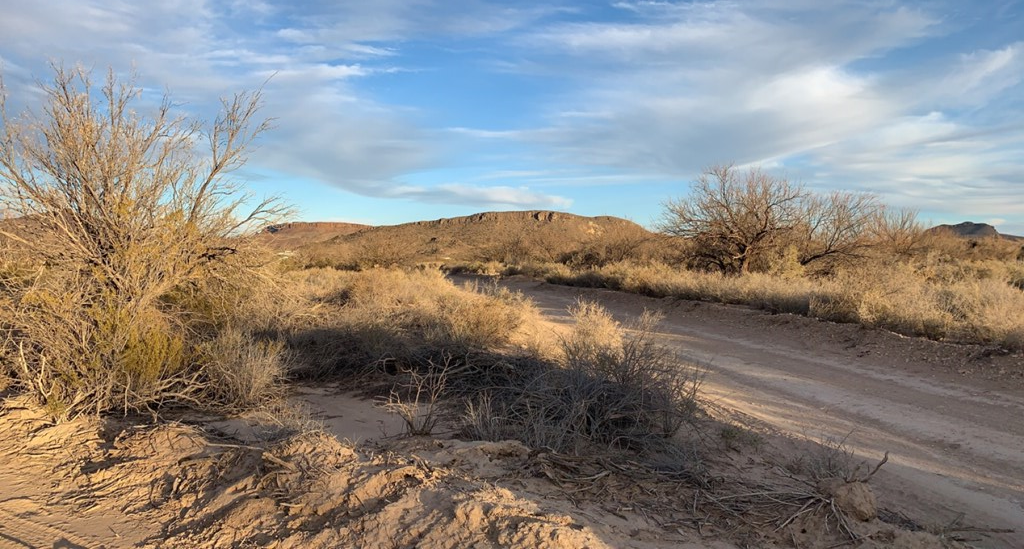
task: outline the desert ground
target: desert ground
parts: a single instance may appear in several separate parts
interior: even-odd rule
[[[77,421],[51,427],[33,407],[8,404],[2,419],[5,467],[0,473],[0,547],[180,547],[311,546],[759,547],[764,546],[837,547],[833,538],[729,535],[727,527],[666,527],[640,505],[555,482],[555,475],[537,474],[544,459],[521,444],[462,441],[443,429],[429,437],[403,437],[401,419],[379,407],[380,401],[346,383],[327,381],[294,385],[289,401],[312,411],[325,432],[275,448],[259,433],[260,418],[183,417],[155,429],[118,422],[98,425]],[[581,297],[598,303],[624,322],[650,309],[665,312],[657,337],[705,370],[701,401],[717,420],[741,429],[738,441],[711,431],[726,457],[710,465],[713,470],[757,483],[824,446],[838,444],[871,464],[889,456],[870,484],[878,500],[879,515],[912,531],[901,537],[866,537],[852,546],[947,547],[964,540],[972,547],[1012,548],[1024,545],[1023,429],[1017,418],[1024,403],[1020,356],[979,346],[943,344],[874,330],[733,306],[673,299],[657,299],[606,290],[571,288],[515,276],[499,282],[533,300],[543,315],[545,331],[555,337],[571,328],[567,308]],[[286,492],[289,478],[327,469],[335,485],[284,508],[267,500],[266,476],[277,475],[275,489]],[[342,527],[343,535],[317,537],[339,505],[350,515],[362,514],[360,525]],[[125,429],[113,443],[103,438],[103,429]],[[204,461],[217,472],[198,472],[187,465]],[[280,519],[282,508],[293,515],[290,521]]]
[[[1009,529],[1024,525],[1024,426],[1018,419],[1024,404],[1024,376],[1019,355],[998,353],[980,346],[951,345],[785,314],[775,315],[746,308],[672,299],[654,299],[605,290],[570,288],[515,278],[504,283],[532,298],[553,323],[567,322],[566,307],[580,296],[597,301],[623,320],[648,308],[667,312],[659,336],[675,345],[686,358],[705,366],[704,395],[707,400],[755,429],[764,429],[770,442],[781,445],[798,440],[843,440],[860,456],[879,459],[889,451],[889,460],[872,484],[881,499],[916,517],[986,528]],[[1010,547],[1024,545],[1024,533],[1001,536],[999,541]]]
[[[390,226],[290,222],[292,206],[277,197],[254,197],[231,173],[246,164],[248,146],[274,124],[260,115],[263,88],[227,97],[210,123],[181,117],[169,96],[142,116],[133,105],[145,94],[133,76],[122,82],[113,67],[100,88],[85,67],[54,64],[52,82],[39,84],[43,106],[12,117],[0,101],[0,412],[0,546],[70,548],[551,548],[683,548],[940,549],[1024,547],[1024,425],[1024,248],[1022,240],[977,223],[925,228],[914,209],[889,207],[876,195],[850,191],[822,192],[754,166],[711,165],[691,184],[688,196],[664,201],[661,220],[649,229],[625,219],[547,211],[491,212]]]

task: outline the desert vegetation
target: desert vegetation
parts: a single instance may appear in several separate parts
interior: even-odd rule
[[[855,323],[931,339],[995,345],[1007,349],[1024,349],[1024,293],[1021,289],[1024,272],[1024,249],[1019,241],[993,236],[976,239],[961,238],[947,230],[924,230],[913,211],[888,208],[873,196],[839,192],[822,195],[755,169],[744,172],[727,166],[712,168],[696,182],[689,197],[667,201],[659,235],[650,235],[641,243],[609,233],[556,261],[494,265],[459,263],[453,269],[534,276],[558,284],[608,288],[647,295],[747,305],[781,313],[799,314],[832,321]]]
[[[240,94],[224,101],[222,114],[209,126],[175,115],[167,97],[149,118],[136,113],[141,91],[132,81],[122,82],[111,72],[98,90],[87,71],[54,66],[54,80],[42,88],[46,100],[40,115],[13,116],[4,109],[0,148],[0,201],[13,221],[2,231],[7,252],[0,278],[3,293],[0,338],[4,375],[39,399],[55,417],[65,418],[87,412],[146,410],[166,402],[211,403],[259,400],[272,375],[237,372],[238,367],[281,360],[277,344],[256,342],[242,320],[264,280],[259,256],[247,236],[284,212],[276,200],[253,200],[227,175],[246,161],[245,147],[267,127],[257,117],[261,94]],[[198,144],[206,144],[205,154],[195,151]]]
[[[143,117],[140,88],[109,73],[97,91],[88,71],[55,66],[40,116],[3,114],[0,149],[0,392],[0,433],[27,448],[0,448],[5,457],[43,456],[38,473],[74,478],[74,500],[85,508],[111,497],[124,510],[165,521],[149,541],[201,547],[280,544],[293,547],[396,543],[390,524],[404,520],[403,545],[497,544],[504,546],[602,546],[593,533],[563,516],[547,517],[507,490],[456,472],[466,455],[493,469],[492,461],[549,483],[570,500],[622,498],[665,532],[691,527],[762,540],[761,528],[796,536],[818,527],[832,546],[903,534],[874,522],[878,511],[866,483],[881,466],[850,468],[807,462],[812,482],[799,479],[796,465],[784,476],[755,482],[712,475],[709,462],[740,449],[738,427],[721,428],[724,448],[707,441],[715,423],[701,402],[702,371],[656,337],[661,315],[650,310],[622,323],[595,302],[580,299],[569,308],[571,322],[561,330],[545,320],[530,299],[484,278],[454,283],[450,271],[532,274],[563,284],[601,286],[650,295],[722,301],[881,327],[936,338],[961,338],[1024,348],[1018,309],[1024,272],[1009,249],[990,242],[962,248],[947,235],[923,233],[908,212],[889,212],[872,197],[841,193],[820,196],[755,170],[742,175],[728,166],[709,171],[689,201],[669,201],[661,235],[615,218],[585,221],[552,212],[523,212],[501,236],[467,244],[456,235],[474,222],[505,222],[494,214],[423,224],[434,236],[400,227],[337,233],[324,253],[275,254],[261,247],[258,231],[288,213],[278,200],[249,197],[229,175],[246,162],[246,148],[268,127],[258,117],[261,93],[243,93],[224,100],[222,113],[209,125],[176,116],[168,98]],[[327,381],[357,388],[402,419],[409,443],[367,453],[324,433],[287,399],[288,383]],[[268,416],[278,427],[247,441],[215,440],[199,420],[160,422],[199,412],[215,418]],[[441,270],[432,255],[453,250],[464,259]]]
[[[383,374],[391,376],[385,398],[388,407],[404,415],[410,433],[427,434],[443,412],[449,416],[447,424],[476,440],[518,440],[532,448],[574,454],[598,450],[653,451],[667,443],[697,412],[698,370],[652,339],[658,318],[652,312],[629,326],[621,326],[596,304],[582,301],[573,308],[574,328],[555,344],[543,333],[539,314],[528,300],[499,286],[477,283],[457,286],[436,270],[396,270],[339,271],[331,269],[308,269],[289,273],[329,312],[307,330],[297,330],[292,340],[296,349],[316,349],[319,354],[307,362],[311,368],[305,376]],[[437,402],[447,402],[442,411]]]
[[[667,200],[656,233],[624,220],[582,217],[552,212],[485,213],[470,217],[374,228],[297,248],[289,260],[293,266],[359,270],[382,266],[437,266],[453,274],[526,275],[560,284],[608,288],[647,295],[737,304],[840,322],[855,323],[917,337],[994,346],[1015,351],[1024,347],[1024,316],[1014,313],[1024,305],[1024,243],[990,231],[964,237],[945,227],[925,229],[914,210],[889,207],[875,196],[841,191],[821,193],[754,168],[745,171],[729,165],[708,168],[685,197]]]
[[[556,346],[540,335],[539,315],[526,298],[494,285],[456,286],[435,269],[381,269],[373,266],[391,261],[364,253],[356,270],[293,269],[293,264],[270,260],[253,241],[254,231],[285,212],[275,200],[253,201],[226,174],[245,163],[245,147],[267,127],[256,118],[261,94],[241,94],[224,101],[222,114],[209,126],[174,116],[167,98],[146,118],[134,111],[140,92],[131,81],[119,82],[112,71],[97,92],[87,71],[56,66],[53,82],[43,87],[47,101],[41,117],[4,115],[1,198],[12,219],[4,224],[2,362],[6,383],[34,398],[58,421],[84,414],[154,412],[177,405],[234,411],[257,408],[274,400],[286,378],[381,374],[394,376],[390,407],[408,412],[412,432],[426,432],[434,423],[434,406],[442,396],[459,405],[447,411],[464,419],[466,431],[486,439],[518,438],[533,447],[579,452],[596,446],[637,450],[655,439],[670,439],[695,412],[697,375],[650,339],[655,317],[640,318],[630,337],[594,304],[578,304],[576,330]],[[510,262],[532,251],[521,233],[487,252]],[[424,398],[431,409],[424,421],[413,421]],[[608,245],[602,253],[622,253],[623,246]],[[194,152],[197,142],[208,145],[205,155]],[[374,240],[360,248],[387,249]]]

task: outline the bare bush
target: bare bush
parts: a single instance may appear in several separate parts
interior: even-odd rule
[[[869,230],[873,237],[877,246],[882,252],[905,258],[910,256],[921,248],[925,236],[925,232],[917,220],[917,211],[905,208],[894,209],[883,206],[875,212]]]
[[[652,257],[663,257],[671,253],[671,247],[665,236],[659,237],[651,234],[644,230],[633,230],[626,228],[622,230],[601,234],[578,249],[562,255],[561,262],[575,269],[591,268],[629,260],[634,261],[643,260]]]
[[[874,244],[870,230],[880,208],[877,198],[871,195],[834,191],[826,195],[810,193],[803,198],[801,205],[801,222],[795,235],[795,244],[799,252],[799,263],[804,266],[824,260],[830,260],[834,262],[853,259],[859,257]]]
[[[172,116],[172,103],[166,97],[149,118],[138,114],[134,107],[141,90],[132,81],[120,82],[111,70],[99,93],[85,70],[54,66],[54,82],[42,86],[45,101],[42,118],[29,114],[13,119],[3,108],[3,128],[0,132],[0,206],[34,226],[31,239],[0,228],[10,241],[38,258],[42,267],[30,284],[9,290],[4,328],[18,351],[19,381],[61,415],[118,408],[136,409],[169,399],[193,400],[204,389],[203,374],[195,369],[195,342],[189,319],[163,302],[173,291],[208,281],[214,271],[227,263],[245,264],[246,234],[284,212],[275,200],[252,201],[226,174],[244,164],[246,146],[268,126],[256,119],[261,93],[239,94],[223,101],[223,111],[206,131],[200,122]],[[194,151],[201,141],[209,146],[204,156]]]
[[[431,362],[424,373],[409,368],[403,369],[401,375],[406,379],[393,388],[383,407],[402,418],[406,436],[426,436],[431,435],[439,420],[439,412],[452,359],[448,357],[443,366],[436,366]]]
[[[878,463],[870,464],[868,460],[859,460],[854,451],[847,442],[852,432],[841,438],[823,437],[814,447],[814,451],[801,454],[794,460],[787,464],[786,468],[789,472],[807,477],[820,485],[824,482],[836,480],[846,483],[867,483],[888,460],[889,455],[887,451]]]
[[[555,258],[557,249],[564,248],[564,244],[549,235],[522,230],[503,237],[483,252],[481,259],[496,261],[509,265],[516,265],[525,263],[551,261]]]
[[[696,396],[700,381],[699,372],[652,339],[656,316],[648,314],[632,326],[633,333],[628,334],[601,308],[593,303],[581,302],[575,306],[576,328],[563,342],[565,365],[558,369],[539,361],[528,361],[488,369],[489,381],[484,392],[475,394],[466,409],[464,428],[469,436],[491,440],[514,438],[534,447],[575,454],[598,448],[615,448],[645,451],[661,448],[697,410]]]

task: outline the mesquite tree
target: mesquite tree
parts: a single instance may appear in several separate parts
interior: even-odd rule
[[[792,249],[800,265],[841,261],[859,257],[868,249],[878,244],[877,226],[884,209],[874,195],[837,191],[819,195],[783,178],[777,178],[755,168],[744,171],[725,165],[710,168],[693,183],[688,197],[667,201],[660,225],[662,232],[689,239],[698,264],[731,273],[748,273],[756,260],[766,260]]]
[[[775,178],[758,169],[752,169],[742,174],[730,166],[716,166],[703,173],[693,185],[689,198],[667,201],[660,229],[669,234],[690,238],[694,241],[696,253],[705,262],[727,272],[748,272],[752,260],[760,253],[778,244],[781,239],[797,228],[801,221],[800,202],[807,194],[803,188],[784,179]]]

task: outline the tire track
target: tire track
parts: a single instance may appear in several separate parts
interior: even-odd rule
[[[52,526],[23,517],[0,506],[0,548],[25,549],[92,549],[98,547],[73,534],[61,530]]]

